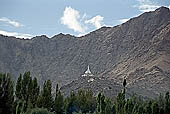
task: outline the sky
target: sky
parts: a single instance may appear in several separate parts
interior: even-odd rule
[[[0,34],[10,36],[14,36],[20,38],[31,38],[35,36],[44,35],[51,37],[60,33],[69,34],[77,36],[82,36],[90,32],[100,28],[103,26],[115,26],[125,22],[129,19],[137,16],[145,12],[152,11],[162,6],[170,8],[170,0],[0,0]]]

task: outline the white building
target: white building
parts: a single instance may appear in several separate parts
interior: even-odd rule
[[[95,76],[91,73],[90,68],[88,64],[88,67],[84,74],[82,75],[83,77],[86,76]]]

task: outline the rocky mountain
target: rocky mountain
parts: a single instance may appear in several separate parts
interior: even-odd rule
[[[31,71],[31,74],[39,79],[41,84],[42,84],[44,80],[48,79],[52,80],[53,84],[59,83],[60,87],[64,85],[68,88],[75,88],[79,86],[81,81],[75,87],[75,80],[79,79],[86,69],[89,64],[92,72],[96,76],[98,81],[114,87],[114,82],[120,86],[123,78],[126,76],[129,90],[133,91],[142,95],[151,96],[156,96],[165,91],[170,91],[170,10],[165,7],[161,7],[156,10],[151,12],[147,12],[137,17],[131,19],[125,23],[114,27],[103,27],[84,36],[80,37],[70,36],[72,35],[59,34],[51,38],[49,38],[44,35],[35,37],[29,40],[23,39],[16,39],[18,38],[0,35],[0,72],[10,72],[14,79],[21,73],[27,71]],[[106,81],[99,81],[98,77],[104,78]],[[98,86],[95,82],[93,86]],[[104,89],[104,85],[100,87]],[[68,91],[66,88],[62,90]]]
[[[79,78],[66,85],[62,86],[60,89],[64,96],[67,96],[71,93],[69,92],[79,92],[77,91],[81,89],[86,90],[92,90],[94,95],[96,96],[99,92],[103,92],[105,95],[105,96],[113,98],[116,97],[119,92],[123,91],[123,85],[116,82],[113,80],[108,79],[104,77],[92,76],[94,77],[88,76],[84,77],[80,76]],[[147,89],[139,88],[141,89],[137,88],[126,87],[126,96],[127,98],[136,94],[144,98],[152,97],[156,97],[156,95],[151,91],[145,90]]]

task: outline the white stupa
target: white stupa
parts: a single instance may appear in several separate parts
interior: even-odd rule
[[[88,67],[84,74],[81,76],[95,76],[91,73],[90,69],[89,64]]]

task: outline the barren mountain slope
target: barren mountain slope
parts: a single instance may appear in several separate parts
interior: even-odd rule
[[[48,79],[52,79],[53,84],[59,83],[60,87],[61,86],[68,84],[74,80],[78,79],[84,72],[89,64],[90,65],[92,73],[99,77],[104,77],[109,80],[111,79],[121,84],[123,76],[127,77],[128,84],[128,88],[134,88],[134,90],[138,90],[138,88],[144,88],[144,90],[150,91],[154,94],[158,94],[159,92],[163,92],[170,89],[170,80],[169,82],[170,74],[170,16],[170,12],[168,8],[162,7],[152,12],[148,12],[141,15],[132,19],[125,23],[114,27],[103,27],[86,35],[82,37],[76,37],[69,35],[59,34],[51,38],[49,38],[43,35],[41,36],[37,36],[29,40],[19,39],[14,38],[16,37],[9,37],[0,35],[0,72],[10,72],[14,79],[19,76],[20,73],[27,71],[31,71],[31,75],[38,77],[40,83],[42,84],[44,80]]]

